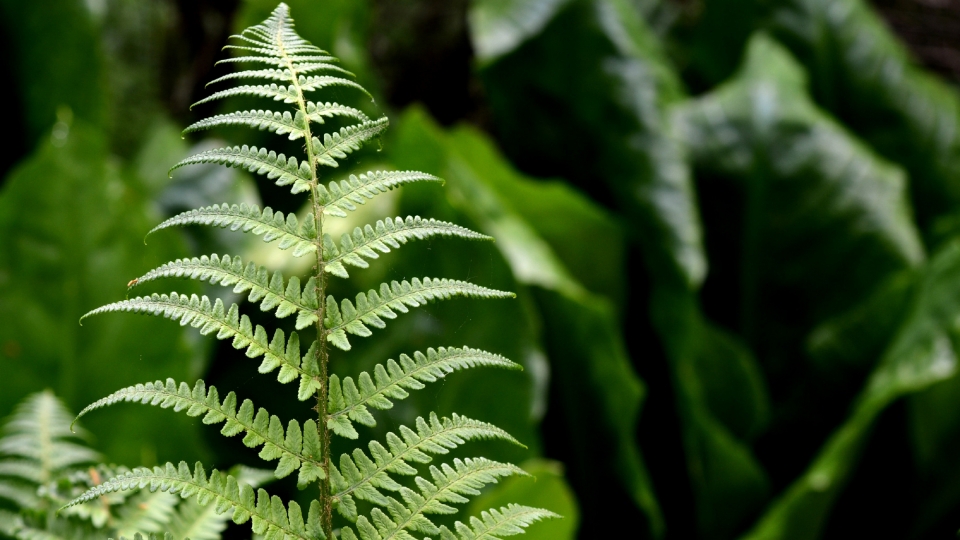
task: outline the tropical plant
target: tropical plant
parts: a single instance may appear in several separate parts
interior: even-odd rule
[[[338,243],[324,228],[325,220],[343,218],[380,193],[414,182],[443,182],[433,175],[414,171],[375,171],[321,184],[320,167],[334,167],[387,129],[387,117],[372,119],[361,110],[332,102],[308,102],[307,93],[336,86],[366,92],[331,55],[297,36],[287,6],[281,3],[266,21],[242,31],[227,48],[240,54],[221,62],[257,66],[215,79],[211,84],[240,79],[259,79],[262,84],[246,84],[215,92],[198,104],[239,95],[271,98],[292,106],[287,112],[250,110],[213,116],[189,126],[184,133],[227,125],[249,126],[303,141],[305,157],[299,158],[248,145],[209,150],[185,159],[172,168],[210,163],[242,168],[263,175],[296,194],[308,192],[310,212],[303,217],[248,205],[215,205],[185,212],[160,223],[152,232],[175,226],[212,225],[261,236],[296,257],[315,257],[313,272],[305,282],[230,255],[215,255],[172,261],[132,281],[131,288],[162,278],[185,277],[230,287],[279,319],[295,318],[292,332],[277,328],[272,335],[220,299],[173,293],[138,297],[103,306],[88,313],[128,312],[162,316],[228,341],[251,358],[262,357],[260,373],[277,372],[280,383],[298,382],[297,399],[315,404],[316,420],[286,422],[230,391],[222,399],[218,390],[201,380],[192,385],[170,379],[127,387],[86,407],[79,416],[118,402],[139,402],[203,417],[204,424],[223,424],[222,435],[238,435],[266,461],[277,461],[274,476],[283,478],[297,472],[297,487],[319,486],[319,493],[307,510],[253,487],[232,475],[183,463],[119,472],[66,504],[64,512],[132,488],[177,495],[222,514],[229,512],[236,524],[252,521],[253,532],[271,538],[334,538],[334,508],[345,520],[337,535],[344,539],[380,540],[413,538],[412,534],[438,535],[444,539],[493,538],[517,534],[535,521],[556,516],[551,511],[511,504],[486,511],[464,523],[438,525],[430,515],[456,513],[456,507],[502,477],[525,474],[520,467],[483,458],[459,458],[421,470],[417,468],[473,439],[494,439],[519,444],[513,437],[491,424],[457,415],[441,417],[431,411],[395,433],[332,459],[332,436],[359,441],[366,438],[356,427],[378,424],[370,409],[388,409],[414,391],[457,370],[483,366],[517,369],[519,365],[499,355],[467,347],[439,347],[389,360],[354,378],[329,373],[331,352],[351,350],[350,336],[368,337],[400,314],[433,301],[456,297],[509,298],[514,294],[451,279],[419,278],[391,282],[339,302],[328,291],[331,279],[349,277],[348,266],[363,269],[373,260],[411,240],[448,236],[477,241],[491,238],[449,222],[413,217],[384,219],[342,235]],[[320,134],[318,127],[345,120],[343,127]],[[310,337],[304,354],[299,332]]]
[[[0,441],[0,498],[13,503],[13,511],[0,509],[0,534],[21,540],[72,538],[87,539],[167,532],[175,538],[190,538],[196,540],[216,540],[225,528],[228,518],[201,506],[194,500],[181,500],[174,495],[161,491],[134,490],[130,493],[116,493],[80,504],[58,513],[57,509],[88,490],[129,472],[126,468],[96,464],[102,456],[86,444],[87,432],[71,424],[73,414],[48,390],[27,397],[5,423]],[[229,473],[241,481],[256,486],[272,478],[271,472],[236,466]]]

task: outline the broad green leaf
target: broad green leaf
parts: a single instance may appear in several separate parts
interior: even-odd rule
[[[14,0],[4,0],[0,5],[0,19],[7,41],[5,45],[14,72],[8,75],[7,84],[15,85],[20,103],[14,114],[23,114],[28,139],[33,142],[44,136],[57,120],[57,110],[64,106],[74,116],[85,121],[100,124],[105,117],[104,82],[101,71],[103,57],[91,14],[83,0],[53,0],[43,3],[21,2]]]
[[[783,41],[814,76],[811,87],[818,102],[834,113],[885,156],[906,168],[910,175],[910,188],[918,220],[925,234],[931,234],[938,218],[954,212],[960,200],[960,185],[956,180],[960,164],[960,139],[955,135],[960,128],[960,94],[955,87],[917,65],[910,53],[869,2],[862,0],[792,0],[774,5],[768,15],[772,32]]]
[[[684,97],[678,76],[672,71],[656,39],[632,4],[624,0],[580,0],[567,4],[536,37],[481,71],[505,152],[522,167],[528,163],[549,174],[561,176],[591,191],[600,190],[595,181],[601,179],[629,218],[650,257],[656,275],[675,277],[694,287],[700,285],[707,271],[700,224],[690,173],[681,148],[667,134],[664,107]],[[576,50],[576,54],[556,53]]]
[[[756,434],[768,415],[766,393],[755,362],[738,344],[703,322],[694,298],[706,275],[707,265],[691,173],[684,150],[672,136],[668,108],[683,98],[684,92],[657,39],[630,2],[593,0],[570,3],[536,36],[483,71],[504,148],[516,162],[561,175],[595,193],[598,178],[603,180],[629,221],[632,235],[640,242],[657,297],[680,296],[681,313],[676,323],[656,326],[669,357],[681,409],[684,413],[684,437],[690,463],[711,464],[709,469],[692,475],[703,531],[732,530],[762,502],[766,487],[764,475],[740,438]],[[651,306],[654,312],[675,310],[669,303]],[[743,479],[722,472],[735,469],[748,471]],[[577,54],[560,54],[556,51],[573,51]]]
[[[960,313],[960,242],[955,241],[943,247],[917,275],[917,281],[907,314],[861,392],[847,421],[833,433],[809,467],[770,507],[746,538],[803,540],[819,538],[832,506],[854,471],[875,419],[894,400],[928,388],[957,374],[958,341],[960,333],[955,323]]]
[[[549,510],[561,516],[561,519],[547,520],[531,527],[523,536],[523,540],[572,540],[577,537],[579,522],[579,512],[575,495],[565,480],[562,463],[540,459],[526,461],[521,467],[532,477],[512,477],[503,481],[495,487],[472,501],[467,510],[466,515],[479,516],[483,510],[502,507],[511,503]]]
[[[490,142],[474,130],[462,127],[447,135],[420,111],[413,110],[401,120],[395,139],[389,147],[401,164],[437,172],[446,179],[451,203],[476,223],[479,230],[496,238],[496,245],[519,283],[531,286],[545,329],[552,376],[566,400],[577,403],[593,412],[590,416],[600,422],[571,418],[571,433],[586,434],[576,442],[577,470],[570,473],[575,477],[579,475],[578,489],[589,488],[592,475],[618,480],[639,507],[646,513],[650,528],[658,534],[662,529],[662,518],[633,435],[644,389],[625,352],[614,308],[607,299],[587,291],[569,272],[551,246],[526,219],[507,202],[509,195],[525,192],[528,196],[522,203],[544,212],[570,206],[573,193],[554,186],[543,186],[523,177],[504,164]],[[588,492],[583,498],[599,501],[601,494]],[[582,224],[573,221],[577,214],[568,216],[572,228]]]
[[[0,321],[0,410],[9,410],[24,394],[52,387],[75,411],[116,389],[150,377],[196,377],[207,348],[186,331],[168,322],[135,317],[78,324],[81,315],[92,308],[123,297],[128,281],[152,266],[186,254],[181,238],[172,234],[143,246],[143,235],[157,219],[138,179],[124,175],[108,162],[104,136],[79,120],[65,130],[57,143],[46,142],[11,174],[0,193]],[[202,448],[189,421],[161,412],[132,415],[118,409],[90,419],[87,427],[97,436],[98,446],[111,461],[135,464],[161,457],[201,455]]]
[[[476,56],[483,62],[488,62],[511,52],[527,39],[539,33],[550,20],[569,0],[480,0],[471,3],[468,18],[471,39]]]

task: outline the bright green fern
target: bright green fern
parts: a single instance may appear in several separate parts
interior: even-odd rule
[[[348,277],[350,269],[367,269],[372,261],[410,241],[438,236],[487,241],[489,237],[451,223],[416,217],[386,218],[335,239],[323,230],[326,219],[343,218],[376,195],[413,182],[443,182],[437,177],[417,171],[375,171],[321,183],[320,174],[383,133],[389,123],[385,117],[373,119],[353,107],[308,99],[315,91],[334,86],[367,93],[329,54],[297,36],[286,5],[280,4],[266,21],[244,31],[229,48],[241,54],[224,62],[253,65],[252,69],[219,78],[214,83],[243,79],[257,81],[216,92],[198,103],[239,95],[266,97],[290,106],[281,111],[253,110],[217,115],[191,125],[184,133],[237,124],[304,141],[304,155],[295,157],[248,145],[209,150],[188,158],[172,167],[211,163],[247,169],[309,197],[311,212],[303,219],[255,206],[221,204],[189,211],[168,219],[150,232],[181,225],[213,225],[256,235],[297,257],[312,256],[316,262],[313,274],[302,281],[226,254],[171,261],[137,279],[135,285],[169,277],[190,278],[230,287],[278,318],[293,317],[296,332],[269,331],[219,300],[173,293],[132,298],[96,309],[87,315],[121,311],[164,316],[231,342],[251,358],[261,358],[260,373],[275,372],[280,383],[297,382],[297,399],[315,402],[317,420],[284,421],[231,392],[224,394],[202,382],[154,381],[125,388],[87,407],[81,414],[119,402],[137,402],[177,410],[221,427],[223,436],[242,435],[246,446],[260,449],[260,457],[275,464],[275,477],[295,475],[301,489],[317,483],[319,494],[307,509],[255,489],[241,477],[182,463],[128,471],[101,482],[70,503],[69,508],[132,488],[195,499],[198,511],[228,515],[237,523],[252,522],[253,531],[268,538],[333,539],[336,520],[340,539],[382,540],[432,537],[446,539],[492,539],[518,534],[533,522],[556,515],[544,510],[515,505],[489,510],[453,527],[437,526],[430,515],[453,513],[486,485],[524,472],[516,466],[479,457],[437,463],[433,460],[474,439],[495,439],[520,444],[494,425],[454,414],[446,419],[430,412],[379,441],[371,441],[336,459],[330,452],[332,435],[360,441],[355,424],[375,426],[374,409],[388,409],[414,391],[457,370],[481,366],[519,369],[518,365],[499,355],[466,347],[440,347],[385,361],[354,379],[327,373],[332,349],[351,350],[351,337],[367,337],[401,314],[432,301],[455,297],[508,298],[515,295],[456,280],[425,277],[391,281],[352,298],[337,299],[327,293],[328,279]],[[210,537],[175,523],[173,538]],[[332,119],[347,125],[324,132],[319,131]],[[358,511],[357,500],[373,505],[365,516]],[[125,530],[124,535],[155,532]]]

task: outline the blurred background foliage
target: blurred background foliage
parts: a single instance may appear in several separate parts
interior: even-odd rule
[[[925,0],[288,0],[300,34],[337,55],[377,99],[353,104],[392,119],[381,146],[359,154],[343,175],[383,165],[444,176],[447,187],[411,187],[371,201],[337,231],[389,215],[415,214],[453,221],[497,237],[495,245],[465,245],[439,240],[410,245],[348,282],[351,290],[394,277],[437,275],[519,292],[515,303],[443,303],[400,319],[377,339],[333,360],[341,377],[428,346],[466,344],[503,354],[525,365],[525,371],[458,373],[391,410],[374,436],[429,410],[460,413],[501,425],[527,445],[526,450],[478,442],[468,453],[523,463],[539,480],[513,479],[485,493],[468,512],[511,501],[553,509],[567,519],[533,526],[530,540],[612,537],[798,539],[858,537],[939,538],[960,528],[960,95],[960,10],[954,2]],[[260,21],[275,7],[273,0],[0,0],[0,65],[8,135],[0,165],[0,417],[28,394],[50,387],[74,411],[122,386],[167,377],[205,380],[289,418],[309,415],[240,353],[161,319],[113,316],[76,324],[83,312],[124,296],[127,281],[174,257],[230,252],[294,274],[308,269],[222,230],[163,231],[141,242],[154,223],[184,209],[221,202],[259,204],[299,213],[299,200],[240,171],[198,166],[167,178],[166,169],[185,155],[223,141],[261,145],[269,135],[229,129],[181,139],[179,129],[219,105],[188,106],[207,94],[203,84],[230,67],[213,65],[228,34]],[[199,459],[219,468],[258,463],[253,451],[173,412],[122,406],[86,418],[93,445],[109,461],[130,466]],[[228,297],[231,293],[183,281],[176,290]],[[305,500],[313,496],[282,480],[268,489]],[[237,99],[228,108],[264,108],[266,103]]]

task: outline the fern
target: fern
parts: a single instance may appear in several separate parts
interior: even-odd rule
[[[222,77],[210,84],[244,80],[244,85],[215,92],[198,104],[240,94],[269,98],[290,106],[279,110],[257,109],[218,115],[189,125],[185,133],[227,125],[246,126],[304,142],[302,157],[245,145],[208,150],[183,160],[170,170],[204,162],[245,169],[308,196],[310,212],[301,218],[248,205],[216,205],[185,212],[163,222],[149,233],[175,226],[210,225],[259,236],[296,256],[312,255],[317,262],[310,277],[285,276],[231,255],[214,255],[171,261],[134,280],[133,287],[164,278],[196,279],[231,288],[277,318],[294,317],[296,330],[314,335],[304,353],[297,333],[269,332],[240,313],[240,307],[197,295],[157,294],[124,300],[95,309],[83,317],[110,312],[128,312],[166,317],[226,340],[252,358],[262,357],[260,373],[277,371],[280,383],[300,381],[297,399],[316,401],[317,419],[287,422],[229,391],[222,399],[218,390],[200,380],[192,385],[171,380],[132,385],[89,405],[77,418],[114,403],[134,402],[172,409],[221,427],[223,436],[242,436],[247,447],[260,448],[260,458],[275,463],[273,473],[278,479],[296,473],[301,488],[317,484],[320,493],[305,512],[296,502],[286,503],[231,475],[181,463],[119,472],[72,500],[66,509],[132,490],[192,500],[190,509],[169,520],[176,537],[215,538],[216,527],[192,518],[225,514],[238,523],[250,522],[254,532],[269,538],[333,538],[335,508],[341,517],[340,538],[369,540],[408,539],[426,534],[449,538],[494,538],[515,534],[537,520],[555,516],[547,511],[515,506],[488,510],[453,532],[434,523],[432,515],[452,514],[485,486],[507,476],[527,474],[516,466],[478,457],[434,463],[435,459],[472,440],[487,439],[520,443],[496,426],[455,414],[445,419],[431,412],[379,441],[370,441],[335,460],[330,449],[333,435],[361,442],[355,424],[377,425],[372,411],[388,409],[415,390],[459,370],[485,366],[517,370],[519,365],[496,354],[471,348],[432,348],[386,361],[354,379],[328,373],[332,349],[351,350],[349,336],[368,337],[398,315],[431,302],[456,297],[504,299],[515,295],[455,279],[419,277],[391,281],[348,300],[328,294],[328,279],[349,277],[347,266],[361,269],[410,241],[440,236],[469,240],[492,240],[484,235],[454,224],[415,216],[386,218],[336,238],[324,232],[325,220],[341,218],[380,193],[415,182],[443,183],[437,176],[415,171],[378,171],[320,182],[321,167],[337,168],[342,160],[382,134],[389,124],[385,117],[371,118],[357,109],[336,103],[308,100],[308,95],[334,85],[367,92],[325,52],[297,36],[285,5],[281,3],[266,21],[242,32],[229,47],[242,54],[224,62],[257,67]],[[322,133],[318,128],[334,118],[346,125]],[[361,516],[356,501],[371,502],[372,510]],[[123,529],[123,535],[160,532],[150,527],[141,530]]]
[[[109,535],[132,537],[142,534],[173,532],[175,539],[214,540],[225,527],[225,516],[214,515],[167,492],[143,490],[130,493],[116,493],[73,506],[55,515],[53,511],[88,491],[130,473],[126,469],[109,466],[92,466],[100,455],[83,443],[83,430],[72,431],[71,414],[50,392],[42,392],[29,397],[19,406],[5,426],[0,442],[0,497],[13,503],[19,512],[0,510],[0,535],[20,540],[57,539],[101,539]],[[255,486],[274,476],[271,471],[237,468],[231,474]]]

